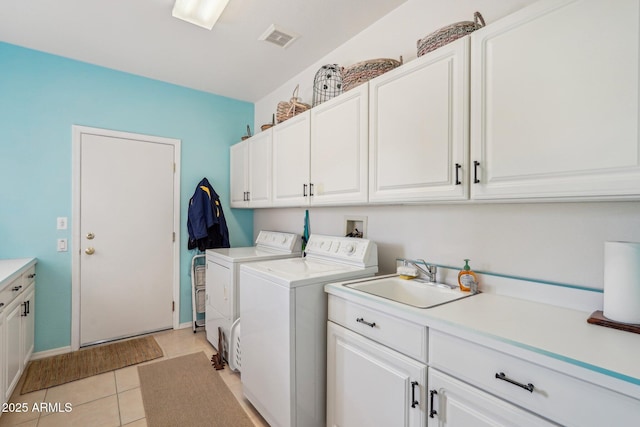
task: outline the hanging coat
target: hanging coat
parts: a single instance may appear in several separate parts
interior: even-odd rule
[[[213,248],[230,248],[228,229],[222,207],[218,196],[205,176],[197,186],[193,195],[189,202],[187,227],[189,236],[188,245],[188,249],[192,249],[197,248],[202,251]]]

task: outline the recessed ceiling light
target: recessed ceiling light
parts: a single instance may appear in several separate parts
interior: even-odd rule
[[[279,27],[273,24],[258,38],[258,40],[265,41],[272,43],[280,47],[285,48],[289,46],[293,41],[299,37],[296,33],[288,32]]]
[[[230,0],[176,0],[172,12],[172,16],[201,27],[211,30],[213,26],[220,16]]]

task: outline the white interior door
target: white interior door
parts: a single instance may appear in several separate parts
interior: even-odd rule
[[[149,140],[139,135],[113,136],[81,132],[79,138],[79,164],[78,191],[79,217],[74,220],[78,232],[75,249],[78,257],[79,307],[79,324],[80,346],[172,327],[175,271],[174,230],[175,218],[174,179],[175,145]]]

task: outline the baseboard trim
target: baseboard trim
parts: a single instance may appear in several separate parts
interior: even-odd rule
[[[38,352],[34,352],[31,357],[30,360],[35,360],[44,358],[58,355],[68,353],[72,351],[71,346],[67,346]]]
[[[183,323],[179,324],[179,325],[178,329],[182,329],[191,328],[192,326],[192,322],[185,322],[187,323]]]

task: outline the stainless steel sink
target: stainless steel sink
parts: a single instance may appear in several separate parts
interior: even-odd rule
[[[468,292],[463,292],[458,288],[452,289],[446,285],[420,281],[416,279],[412,280],[406,280],[396,276],[387,276],[387,277],[367,279],[362,281],[348,283],[343,286],[415,307],[422,308],[428,308],[436,306],[473,295]]]

